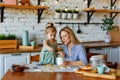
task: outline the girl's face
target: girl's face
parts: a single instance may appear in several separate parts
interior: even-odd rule
[[[69,44],[71,40],[70,41],[70,36],[66,31],[62,31],[60,35],[61,35],[61,39],[62,41],[65,45]]]
[[[46,34],[48,40],[54,40],[56,36],[56,32],[53,32],[49,31],[48,34]]]

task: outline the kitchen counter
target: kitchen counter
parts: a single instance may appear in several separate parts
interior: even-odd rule
[[[120,46],[120,42],[118,41],[107,43],[100,41],[102,42],[86,42],[82,43],[85,47],[86,48],[98,48],[111,47]]]
[[[82,43],[85,47],[87,51],[89,48],[98,48],[111,47],[120,46],[120,42],[116,41],[114,42],[107,43],[103,42],[84,42]],[[20,53],[33,52],[40,52],[42,46],[41,46],[39,47],[38,47],[34,49],[0,49],[0,54],[6,54],[13,53],[17,53],[22,52]]]
[[[41,48],[42,47],[38,47],[34,49],[0,49],[0,54],[4,54],[15,53],[19,53],[20,51],[20,53],[33,52],[40,52]]]

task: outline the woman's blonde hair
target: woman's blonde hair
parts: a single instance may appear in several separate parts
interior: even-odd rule
[[[63,42],[61,36],[61,32],[63,31],[67,32],[70,36],[71,42],[74,44],[80,44],[80,42],[75,35],[72,29],[66,26],[67,27],[62,28],[59,33],[60,37],[60,38],[63,44]]]
[[[52,22],[48,22],[46,25],[45,33],[48,34],[50,30],[52,32],[57,32],[57,31],[53,23]]]

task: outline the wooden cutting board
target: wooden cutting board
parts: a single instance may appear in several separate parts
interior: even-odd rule
[[[36,47],[30,46],[19,46],[19,49],[25,49],[32,50]]]
[[[102,78],[112,79],[116,79],[116,75],[115,74],[111,72],[109,73],[99,74],[96,72],[95,72],[88,70],[89,71],[83,70],[79,70],[75,71],[75,73],[79,73],[84,75],[85,76],[97,77]]]
[[[112,79],[116,79],[116,76],[113,74],[101,74],[88,72],[84,72],[84,75],[87,76],[97,77],[102,78]]]
[[[115,28],[115,30],[110,31],[111,38],[111,42],[118,41],[120,41],[120,33],[119,26],[114,26]]]

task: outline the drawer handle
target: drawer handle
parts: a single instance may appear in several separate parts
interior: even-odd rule
[[[18,53],[20,54],[10,54],[13,56],[20,56],[22,54]]]
[[[103,48],[95,48],[95,50],[103,50]]]

